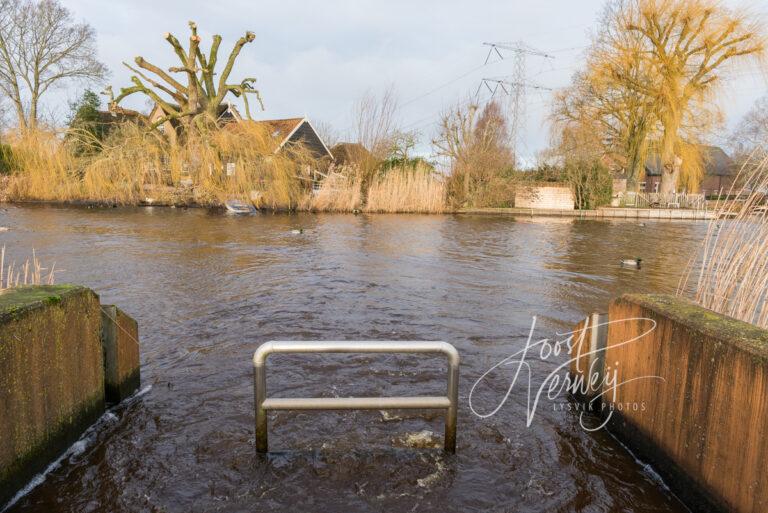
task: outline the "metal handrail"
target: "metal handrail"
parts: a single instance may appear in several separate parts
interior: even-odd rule
[[[460,359],[458,351],[450,344],[445,342],[399,341],[376,342],[372,341],[360,342],[336,341],[327,342],[319,341],[293,342],[285,341],[271,341],[261,345],[254,354],[253,361],[254,371],[255,425],[256,450],[260,453],[267,453],[268,446],[267,412],[279,410],[348,410],[371,409],[381,410],[394,409],[446,409],[444,447],[447,452],[454,453],[456,448],[456,439],[459,367]],[[266,361],[269,355],[274,353],[423,353],[442,354],[447,356],[449,364],[447,390],[447,396],[335,398],[266,398]]]

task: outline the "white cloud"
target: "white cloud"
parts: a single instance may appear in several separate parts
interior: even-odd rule
[[[512,61],[503,61],[466,73],[482,64],[487,53],[481,42],[524,40],[543,51],[555,51],[556,60],[528,59],[528,79],[549,87],[563,87],[581,63],[581,50],[588,42],[587,31],[595,25],[603,0],[491,1],[392,0],[385,2],[368,0],[282,1],[228,0],[199,2],[187,0],[138,1],[62,0],[76,15],[92,24],[98,32],[101,59],[114,71],[110,81],[116,88],[129,83],[129,73],[120,64],[138,55],[165,67],[175,63],[163,36],[167,30],[186,40],[188,19],[197,21],[206,43],[214,32],[224,36],[224,52],[247,30],[256,32],[256,40],[244,50],[232,77],[256,76],[270,117],[302,115],[334,124],[341,132],[349,127],[352,104],[367,90],[380,90],[393,83],[402,102],[417,98],[462,75],[467,75],[402,108],[399,114],[402,123],[420,129],[427,140],[441,111],[475,91],[482,76],[499,76],[512,74]],[[547,128],[543,124],[548,104],[548,93],[530,93],[523,152],[530,154],[547,145]],[[740,116],[765,89],[765,78],[736,83],[725,105],[732,118]]]

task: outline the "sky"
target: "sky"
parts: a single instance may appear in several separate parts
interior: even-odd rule
[[[231,76],[235,80],[255,76],[266,107],[262,113],[252,108],[254,119],[307,116],[315,125],[330,125],[341,140],[352,140],[354,132],[353,104],[367,93],[378,94],[393,86],[400,105],[396,113],[398,125],[420,135],[419,153],[430,154],[431,141],[442,112],[475,94],[483,78],[510,77],[515,71],[511,52],[502,59],[496,56],[484,65],[489,49],[483,42],[522,42],[553,57],[528,56],[525,63],[526,81],[552,90],[566,86],[572,74],[581,68],[591,32],[596,29],[603,0],[540,0],[536,1],[370,0],[279,1],[237,0],[131,0],[62,0],[78,20],[88,21],[97,31],[99,57],[113,72],[108,80],[116,90],[129,84],[130,73],[121,63],[139,55],[164,68],[178,63],[163,35],[170,31],[186,44],[189,20],[196,21],[206,49],[213,33],[223,36],[220,59],[224,59],[233,43],[248,30],[255,32],[256,40],[244,49]],[[548,114],[552,92],[547,89],[528,89],[526,94],[524,128],[520,133],[518,152],[524,162],[533,163],[536,153],[549,144]],[[719,97],[729,126],[733,126],[759,97],[768,93],[768,75],[756,69],[741,70]],[[75,84],[50,96],[49,112],[57,118],[66,117],[67,101],[76,98],[84,86]],[[768,0],[746,4],[754,13],[768,13]],[[147,110],[143,99],[137,98],[124,105]],[[491,97],[487,89],[480,91],[480,101]],[[724,2],[732,6],[744,3]]]

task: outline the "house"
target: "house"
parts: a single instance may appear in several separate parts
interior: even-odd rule
[[[371,154],[362,144],[358,143],[343,142],[335,145],[330,149],[335,161],[338,165],[351,165],[371,158]]]
[[[720,147],[701,145],[701,150],[705,171],[699,188],[704,194],[721,190],[729,191],[738,172],[736,164]],[[657,192],[660,183],[663,166],[660,155],[654,154],[646,159],[645,170],[645,192]]]
[[[229,102],[220,106],[217,120],[220,125],[225,126],[231,123],[252,123],[266,128],[267,133],[277,140],[275,154],[285,147],[294,144],[302,144],[309,152],[312,157],[318,160],[325,158],[334,161],[333,155],[323,140],[306,117],[265,120],[250,120],[243,118],[235,106]],[[176,138],[177,121],[167,120],[157,127],[172,138]],[[150,123],[155,123],[161,120],[166,114],[159,105],[155,105],[148,117]]]
[[[254,123],[257,125],[266,127],[267,131],[277,142],[276,153],[285,147],[295,144],[300,144],[309,152],[312,157],[318,160],[325,159],[332,161],[334,160],[334,156],[310,122],[305,116],[301,118],[294,118],[252,121],[243,121]]]

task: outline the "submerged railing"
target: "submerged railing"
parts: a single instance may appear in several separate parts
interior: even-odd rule
[[[446,411],[445,419],[444,449],[454,454],[456,446],[459,366],[460,358],[458,352],[452,345],[445,342],[404,341],[390,342],[352,342],[336,341],[332,342],[312,341],[301,342],[271,341],[260,346],[254,355],[255,438],[257,452],[264,453],[268,451],[268,439],[267,412],[281,410],[353,410],[372,409],[377,410],[400,409],[441,409]],[[268,356],[274,353],[415,353],[442,354],[448,357],[447,396],[387,397],[311,398],[267,398],[266,381],[266,364]]]

